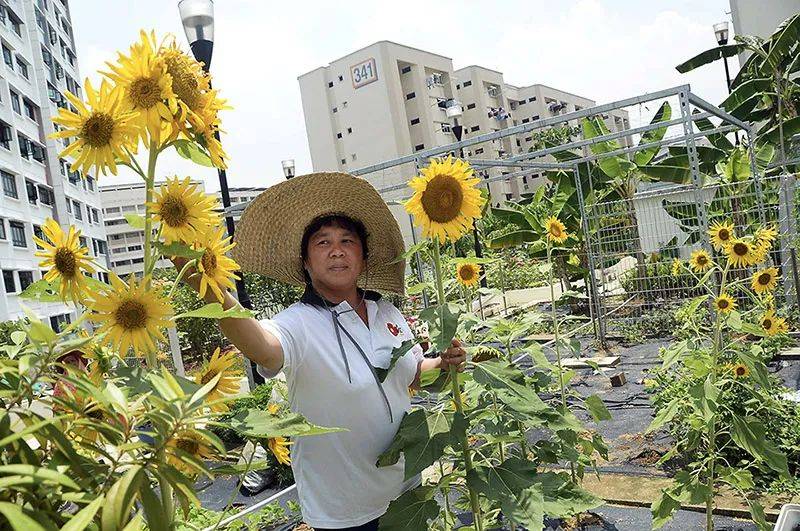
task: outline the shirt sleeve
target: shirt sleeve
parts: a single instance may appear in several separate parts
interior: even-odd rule
[[[302,366],[305,341],[305,328],[302,318],[290,308],[279,313],[270,319],[265,319],[260,321],[261,326],[267,331],[277,338],[282,347],[283,355],[283,365],[278,371],[272,372],[260,364],[257,369],[260,374],[266,378],[274,378],[279,372],[283,371],[289,381],[294,375],[298,368]]]

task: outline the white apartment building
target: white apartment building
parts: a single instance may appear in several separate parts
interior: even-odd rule
[[[68,0],[4,0],[0,6],[0,43],[3,61],[0,67],[0,175],[3,193],[0,197],[0,267],[3,279],[0,300],[0,320],[13,320],[23,316],[21,302],[56,328],[76,316],[73,307],[59,303],[36,303],[20,300],[18,294],[43,274],[38,265],[42,258],[34,257],[37,247],[32,238],[34,234],[42,236],[41,226],[48,217],[57,220],[65,230],[72,224],[82,231],[81,241],[102,264],[106,265],[106,241],[96,178],[83,178],[68,169],[69,163],[57,156],[69,143],[47,138],[57,127],[50,121],[59,108],[67,105],[65,91],[82,95]],[[94,276],[106,280],[103,273]]]
[[[246,204],[253,200],[262,192],[268,188],[265,187],[237,187],[233,188],[229,188],[229,195],[232,207],[242,204]],[[234,221],[238,221],[243,213],[243,209],[234,215]],[[221,192],[217,192],[216,195],[220,205],[222,205],[222,197]]]
[[[132,273],[140,277],[143,273],[144,247],[144,230],[132,227],[125,218],[125,214],[135,214],[144,217],[146,192],[144,182],[139,183],[100,186],[102,200],[105,229],[108,236],[109,260],[111,271],[122,277]],[[159,260],[156,264],[156,268],[172,267],[170,260]],[[199,190],[204,191],[205,187],[202,181],[192,180],[191,183],[197,186]],[[164,182],[158,182],[154,184],[156,189]]]
[[[379,41],[300,76],[299,81],[312,164],[315,171],[334,170],[346,172],[456,141],[451,127],[456,124],[444,111],[449,99],[462,103],[463,115],[458,121],[463,127],[462,139],[595,105],[593,100],[541,85],[518,87],[506,83],[502,73],[478,65],[455,70],[450,58],[388,41]],[[464,156],[478,159],[496,159],[528,152],[535,142],[533,135],[527,134],[470,146]],[[489,187],[493,204],[517,198],[523,193],[532,191],[541,179],[539,175],[515,179],[492,181]],[[410,163],[363,176],[379,190],[407,182],[418,170]],[[401,205],[395,204],[407,191],[398,190],[383,194],[398,221],[407,243],[412,240],[409,220]],[[616,115],[603,117],[612,131],[629,127],[627,112],[621,111]],[[484,177],[491,178],[512,172],[511,168],[492,168],[480,171]]]

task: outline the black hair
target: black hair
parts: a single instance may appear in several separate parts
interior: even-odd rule
[[[361,243],[362,249],[362,256],[365,261],[368,256],[368,247],[367,243],[368,235],[367,231],[363,223],[358,220],[342,214],[326,214],[314,218],[305,229],[301,241],[301,257],[303,265],[308,256],[308,243],[311,237],[323,227],[338,227],[349,231],[357,235]],[[306,284],[311,285],[311,279],[307,270],[303,267],[303,274],[305,278]]]

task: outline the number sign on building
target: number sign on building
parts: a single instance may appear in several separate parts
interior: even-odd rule
[[[375,58],[371,58],[350,67],[350,71],[354,88],[356,89],[378,80]]]

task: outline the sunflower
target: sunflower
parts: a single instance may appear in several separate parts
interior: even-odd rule
[[[766,292],[770,292],[777,286],[778,270],[774,266],[769,268],[763,269],[758,271],[753,275],[751,285],[753,290],[758,294],[762,294]]]
[[[153,220],[161,223],[162,235],[167,243],[178,241],[190,244],[194,243],[198,237],[220,223],[219,215],[214,211],[217,206],[216,199],[198,190],[196,184],[191,184],[189,176],[181,181],[177,176],[166,180],[155,194],[153,201],[146,205],[153,213]]]
[[[698,249],[691,254],[689,262],[692,269],[696,272],[704,272],[708,270],[712,267],[712,261],[710,256],[706,250],[702,249]]]
[[[42,228],[44,234],[49,241],[33,236],[33,240],[45,250],[36,252],[35,256],[45,258],[38,266],[49,269],[43,279],[49,282],[59,279],[60,283],[59,290],[62,300],[66,300],[68,295],[75,301],[79,300],[86,288],[84,271],[94,274],[95,270],[88,256],[88,248],[80,246],[80,231],[71,225],[66,235],[57,222],[48,217]]]
[[[214,457],[214,452],[210,446],[201,435],[194,431],[186,430],[177,434],[166,443],[167,462],[185,473],[193,474],[203,472],[198,466],[191,462],[183,459],[185,455],[190,456],[197,460],[202,461]]]
[[[117,64],[106,62],[111,71],[102,73],[122,88],[125,105],[136,114],[134,122],[138,127],[138,131],[142,141],[147,142],[148,136],[155,141],[160,141],[163,131],[170,132],[173,116],[179,112],[175,95],[172,89],[172,77],[168,74],[164,58],[157,55],[158,45],[153,31],[150,35],[141,30],[140,41],[131,46],[129,55],[118,53]]]
[[[547,232],[547,237],[548,239],[557,243],[563,243],[568,237],[564,224],[554,216],[550,216],[545,222],[545,228]]]
[[[406,210],[414,216],[415,223],[423,228],[423,235],[427,238],[435,237],[440,241],[448,240],[456,241],[473,227],[474,220],[481,216],[481,209],[485,201],[476,186],[480,179],[473,177],[473,171],[465,161],[449,157],[445,159],[435,159],[414,178],[408,183],[415,193],[405,204]]]
[[[768,244],[769,247],[775,240],[777,238],[778,232],[774,226],[775,225],[768,225],[758,229],[754,236],[755,241],[760,245],[763,244]]]
[[[198,112],[200,119],[200,125],[194,128],[196,135],[196,140],[205,147],[209,155],[214,166],[221,169],[227,169],[226,161],[228,157],[222,147],[219,137],[221,121],[218,114],[219,110],[230,108],[224,105],[224,101],[215,97],[216,91],[211,90],[202,97],[206,102],[205,106]]]
[[[733,238],[725,250],[729,264],[738,267],[745,267],[759,263],[759,254],[758,250],[752,243],[743,239]]]
[[[672,262],[671,268],[671,272],[672,276],[678,276],[680,275],[682,270],[683,264],[681,260],[677,258],[674,258]]]
[[[469,262],[462,262],[457,265],[456,279],[461,284],[468,287],[476,285],[479,281],[481,269],[480,265]]]
[[[101,324],[96,334],[108,333],[104,339],[105,343],[116,347],[120,355],[124,356],[132,345],[135,353],[156,351],[155,339],[167,341],[161,330],[173,325],[172,316],[173,312],[168,299],[159,293],[149,289],[149,276],[138,282],[132,274],[126,284],[114,272],[110,273],[111,286],[103,292],[93,293],[88,305],[93,311],[90,319]]]
[[[217,383],[206,396],[205,401],[210,403],[229,395],[236,393],[240,390],[240,378],[232,374],[231,367],[235,362],[237,357],[235,351],[230,351],[224,355],[220,355],[220,349],[218,346],[212,356],[206,368],[195,375],[195,382],[200,385],[205,385],[213,379],[219,374],[221,375]],[[223,412],[228,410],[227,405],[223,402],[218,402],[209,406],[213,412]]]
[[[219,226],[211,231],[200,235],[200,240],[194,244],[196,249],[201,249],[205,252],[198,263],[198,270],[201,275],[199,294],[204,297],[209,286],[214,293],[218,301],[222,302],[224,298],[223,290],[235,288],[232,279],[240,278],[233,272],[239,269],[239,265],[225,254],[236,245],[230,242],[230,237],[225,237],[226,231],[224,227]]]
[[[60,130],[48,136],[50,138],[77,138],[60,153],[58,157],[76,157],[70,169],[85,175],[94,167],[98,173],[105,175],[109,171],[116,176],[118,161],[127,162],[129,158],[126,150],[135,151],[137,130],[132,121],[135,115],[126,111],[122,103],[122,91],[104,80],[101,84],[98,93],[87,78],[84,87],[87,99],[86,104],[68,91],[66,97],[75,109],[61,108],[53,122],[64,127]]]
[[[268,446],[279,463],[285,465],[291,465],[289,446],[293,443],[289,442],[285,437],[278,437],[268,438]]]
[[[175,95],[178,109],[176,117],[176,124],[181,129],[185,129],[186,120],[195,127],[199,127],[203,120],[197,113],[203,106],[203,94],[210,89],[210,76],[203,71],[201,64],[189,56],[179,48],[173,37],[169,43],[161,46],[158,53],[163,60],[166,68],[166,72],[170,75],[172,83],[172,90]]]
[[[722,222],[724,223],[717,222],[713,224],[708,232],[711,237],[711,243],[716,250],[721,251],[729,244],[731,240],[735,238],[734,227],[733,223],[729,222]]]
[[[717,311],[724,314],[729,313],[736,308],[736,302],[729,294],[725,293],[721,293],[720,296],[715,299],[714,304]]]
[[[275,403],[270,403],[272,404],[268,404],[267,408],[268,412],[272,415],[274,415],[278,414],[281,408],[279,404]]]
[[[762,329],[770,336],[780,333],[786,333],[788,330],[785,319],[780,317],[776,316],[773,309],[769,309],[762,317],[760,321]]]
[[[749,376],[750,372],[749,368],[743,364],[740,363],[733,365],[732,369],[731,369],[735,378],[741,378]]]

